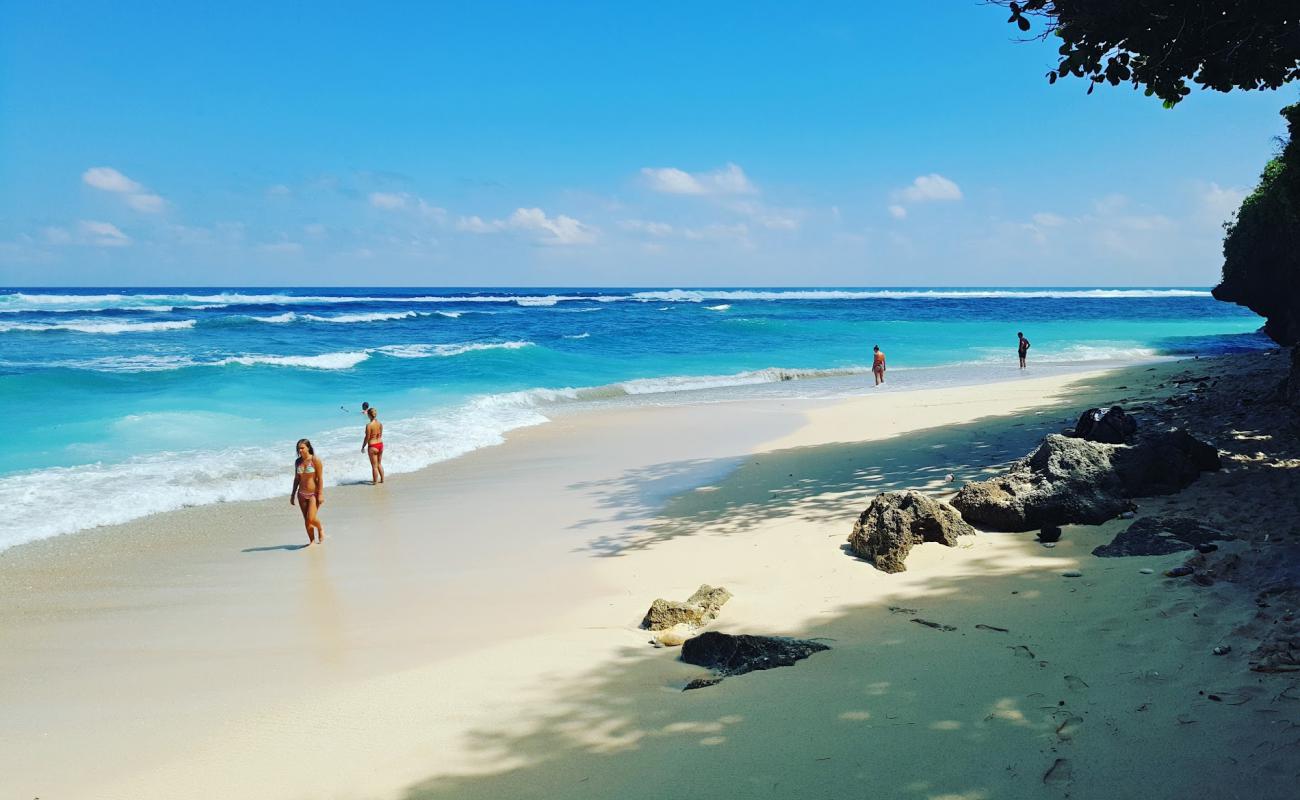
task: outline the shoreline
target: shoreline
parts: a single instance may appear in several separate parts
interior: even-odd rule
[[[1115,371],[964,389],[885,393],[870,399],[644,407],[562,417],[476,452],[389,481],[402,490],[336,486],[326,507],[327,544],[302,554],[279,549],[302,531],[276,500],[189,509],[119,526],[133,530],[110,541],[104,529],[24,545],[22,559],[0,553],[7,756],[18,796],[531,796],[543,784],[559,792],[568,772],[545,773],[536,785],[509,783],[556,759],[528,755],[530,738],[544,731],[565,757],[580,760],[653,748],[677,734],[620,741],[617,709],[581,691],[588,670],[605,665],[622,677],[609,679],[635,710],[654,716],[645,703],[705,708],[773,684],[806,691],[818,662],[729,682],[676,701],[679,677],[698,673],[669,654],[649,649],[635,626],[653,596],[683,597],[702,582],[731,586],[736,595],[716,626],[724,631],[747,625],[801,635],[821,618],[888,597],[942,597],[942,585],[973,577],[973,563],[1011,579],[1075,558],[1087,551],[1030,551],[1023,537],[984,535],[968,549],[921,545],[898,580],[881,580],[869,567],[838,552],[865,497],[887,488],[944,488],[943,472],[978,476],[1026,450],[1087,397],[1111,396]],[[675,731],[725,740],[679,753],[688,760],[725,742],[726,713]],[[1113,600],[1135,601],[1133,584],[1105,584]],[[429,516],[457,535],[453,541],[418,528]],[[103,742],[94,732],[116,728],[121,741]],[[150,718],[161,729],[150,735],[133,719]],[[869,469],[860,463],[865,451],[882,459]],[[326,739],[305,753],[300,737]]]
[[[960,388],[1006,382],[1086,375],[1097,372],[1177,361],[1175,356],[1155,356],[1131,361],[1047,362],[1034,368],[1044,374],[1031,376],[1005,367],[977,375],[971,368],[991,365],[969,363],[923,367],[899,367],[891,372],[903,375],[902,389],[895,382],[876,390],[868,367],[809,369],[771,367],[723,375],[672,376],[661,378],[640,378],[601,386],[528,389],[474,396],[441,411],[457,415],[486,403],[491,407],[504,400],[511,413],[485,430],[475,430],[475,437],[497,440],[468,445],[470,449],[409,469],[390,463],[387,470],[394,476],[418,473],[472,454],[483,449],[501,446],[516,434],[563,417],[653,406],[685,407],[713,403],[791,401],[838,402],[862,397],[864,392],[886,393]],[[150,511],[5,545],[0,542],[0,558],[6,551],[54,538],[127,525],[157,516],[197,508],[272,500],[281,494],[265,494],[263,490],[238,499],[213,499]],[[351,429],[336,428],[316,433],[310,438],[326,437],[334,444],[330,453],[333,474],[349,476],[327,488],[335,489],[368,481],[369,465],[353,451]],[[403,432],[403,422],[413,423],[417,432],[427,414],[411,419],[397,418],[390,436],[399,456],[415,434]],[[101,467],[97,464],[44,468],[4,477],[30,480],[52,471],[56,474]],[[106,465],[108,470],[129,469],[134,460],[159,454],[145,453]],[[110,516],[122,516],[116,496],[107,498],[114,508]],[[219,492],[248,492],[248,486],[230,485]],[[177,493],[197,487],[173,487]],[[797,385],[801,391],[791,394],[788,387]],[[265,475],[258,481],[280,480]],[[221,458],[220,453],[202,451]]]

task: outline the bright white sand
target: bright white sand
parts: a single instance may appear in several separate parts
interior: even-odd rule
[[[1264,690],[1229,660],[1207,654],[1249,610],[1158,576],[1179,557],[1097,560],[1088,555],[1114,528],[1070,529],[1060,547],[1045,550],[1028,535],[980,535],[957,549],[925,544],[912,552],[906,573],[886,575],[840,550],[857,514],[875,492],[898,488],[946,489],[946,472],[962,480],[1030,449],[1040,436],[1114,381],[1095,374],[908,393],[889,390],[846,402],[761,401],[576,414],[511,436],[508,443],[375,487],[339,487],[326,494],[324,548],[274,549],[304,539],[297,511],[281,501],[199,508],[17,548],[0,555],[0,796],[47,798],[820,797],[980,798],[1169,796],[1278,797],[1289,753],[1269,750],[1283,719],[1246,705]],[[724,584],[735,594],[714,628],[826,638],[833,648],[793,667],[737,677],[698,692],[678,691],[703,671],[676,661],[676,651],[651,648],[636,625],[652,599],[686,597],[699,583]],[[916,616],[958,628],[944,633],[910,622]],[[1083,579],[1059,577],[1077,566]]]

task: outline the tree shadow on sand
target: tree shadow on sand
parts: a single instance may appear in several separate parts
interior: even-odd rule
[[[1183,670],[1189,660],[1204,658],[1230,627],[1237,589],[1221,584],[1207,589],[1138,574],[1139,559],[1095,559],[1086,553],[1115,533],[1117,522],[1101,528],[1070,529],[1073,550],[1046,550],[1032,543],[1032,534],[1002,534],[1022,558],[1006,558],[1006,549],[962,561],[957,572],[919,584],[856,562],[863,582],[886,582],[873,602],[836,606],[796,630],[746,630],[820,639],[833,647],[792,667],[732,677],[713,687],[682,693],[684,684],[704,671],[678,661],[677,652],[634,646],[576,676],[546,675],[547,698],[502,726],[481,728],[468,734],[472,761],[461,774],[442,774],[409,787],[402,800],[502,798],[896,798],[930,800],[1131,796],[1154,786],[1156,796],[1288,797],[1295,777],[1292,724],[1241,664],[1222,673],[1223,686],[1204,686],[1202,670]],[[791,516],[848,527],[869,497],[887,489],[947,490],[946,473],[966,481],[1021,455],[1083,407],[1106,404],[1132,375],[1121,372],[1072,386],[1070,402],[1046,406],[988,436],[989,420],[877,442],[794,449],[747,460],[711,492],[683,494],[640,529],[590,544],[598,556],[654,547],[678,536],[740,534],[765,520]],[[676,474],[671,463],[586,489],[602,491],[607,508],[638,503],[640,480]],[[954,465],[942,456],[968,448],[979,456]],[[915,624],[917,617],[954,627],[950,632]],[[1071,580],[1060,573],[1079,565],[1086,577]]]
[[[618,534],[592,538],[585,547],[598,557],[611,557],[650,548],[709,526],[711,533],[728,535],[741,533],[771,519],[793,518],[811,522],[842,522],[847,530],[872,497],[882,492],[912,489],[933,494],[955,492],[964,482],[986,478],[1032,450],[1047,433],[1058,432],[1074,423],[1082,408],[1113,402],[1124,379],[1111,375],[1072,383],[1069,403],[1054,403],[1026,411],[1016,418],[992,416],[961,424],[919,431],[877,441],[827,444],[726,459],[671,462],[630,471],[614,479],[575,484],[570,488],[594,494],[600,508],[609,510],[609,515],[581,521],[576,528],[611,522],[623,523]],[[723,474],[731,470],[718,484],[676,494],[665,502],[657,488],[662,483],[679,484],[685,475]]]

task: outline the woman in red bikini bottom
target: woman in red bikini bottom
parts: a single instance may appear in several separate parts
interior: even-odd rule
[[[309,439],[299,439],[296,445],[298,457],[295,462],[295,475],[289,499],[291,505],[297,504],[300,508],[310,544],[323,542],[323,528],[317,516],[319,507],[323,504],[323,464],[315,454]]]
[[[383,442],[383,425],[377,419],[377,410],[372,406],[366,409],[366,413],[370,421],[366,425],[363,440],[362,451],[368,454],[372,470],[372,485],[384,482],[384,471],[382,466]]]

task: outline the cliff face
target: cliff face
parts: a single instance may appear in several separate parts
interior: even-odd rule
[[[1289,135],[1281,154],[1266,165],[1259,186],[1243,202],[1235,222],[1229,226],[1224,245],[1223,281],[1212,291],[1217,299],[1246,306],[1267,319],[1264,331],[1279,344],[1292,345],[1300,342],[1300,103],[1280,111],[1288,123]]]

